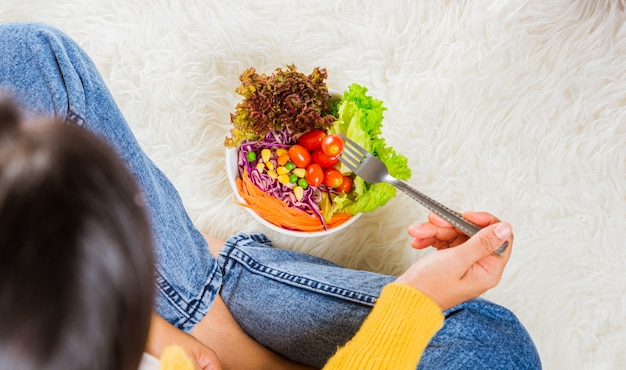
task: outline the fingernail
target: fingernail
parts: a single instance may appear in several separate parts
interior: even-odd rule
[[[512,231],[512,230],[510,225],[506,223],[499,223],[494,230],[495,235],[500,239],[503,240],[507,239],[510,235]]]

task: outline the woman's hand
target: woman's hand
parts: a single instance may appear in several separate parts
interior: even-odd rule
[[[455,228],[449,223],[433,213],[428,215],[428,222],[416,225],[411,225],[408,229],[408,234],[415,238],[411,244],[414,249],[422,249],[431,246],[437,249],[444,249],[456,246],[466,241],[469,237],[464,234]],[[464,218],[478,225],[484,227],[500,221],[491,214],[483,212],[465,212],[463,215]]]
[[[467,212],[464,216],[470,220],[480,225],[488,225],[471,238],[468,239],[446,222],[435,216],[429,216],[429,222],[409,228],[409,234],[416,238],[412,244],[417,249],[425,248],[429,242],[438,250],[421,258],[396,280],[397,282],[413,286],[430,297],[444,310],[478,296],[499,283],[506,264],[509,260],[513,242],[513,236],[511,227],[508,223],[498,222],[496,218],[491,215],[484,213]],[[499,257],[492,252],[502,245],[507,240],[510,247]]]
[[[155,313],[153,313],[152,318],[149,337],[145,351],[156,357],[160,358],[164,350],[169,346],[176,345],[182,348],[192,362],[195,369],[200,370],[222,370],[221,364],[215,352],[192,336],[182,331],[175,327]]]

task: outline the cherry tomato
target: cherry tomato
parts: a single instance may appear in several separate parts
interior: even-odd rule
[[[343,151],[344,145],[343,139],[338,135],[332,134],[324,137],[321,143],[321,148],[325,154],[331,156],[335,156],[339,155]]]
[[[331,167],[329,168],[325,168],[323,173],[324,175],[324,184],[329,187],[332,188],[336,188],[342,185],[343,180],[343,176],[340,171],[335,168]]]
[[[291,160],[296,167],[300,167],[304,168],[310,164],[311,160],[311,156],[310,152],[300,145],[297,144],[292,146],[288,149],[288,154]]]
[[[322,143],[322,141],[326,135],[324,131],[320,130],[310,130],[302,135],[298,140],[298,144],[302,146],[307,150],[311,151],[320,147]]]
[[[353,185],[353,180],[351,177],[343,175],[343,181],[340,186],[337,187],[336,190],[341,193],[346,193],[350,191],[352,189]]]
[[[306,180],[310,186],[316,187],[322,184],[324,180],[324,172],[321,166],[315,163],[311,163],[306,169]]]
[[[340,161],[334,156],[330,156],[324,153],[321,147],[312,152],[312,159],[314,163],[316,163],[325,168],[327,167],[331,167],[337,164]]]

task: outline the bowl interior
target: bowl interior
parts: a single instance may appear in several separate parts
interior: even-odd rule
[[[355,215],[345,222],[337,227],[331,228],[325,231],[320,231],[312,232],[288,230],[277,226],[269,222],[264,219],[251,209],[246,207],[245,209],[257,220],[266,227],[282,234],[298,237],[317,237],[329,235],[345,229],[359,218],[361,214]],[[228,180],[233,190],[238,201],[246,203],[245,201],[239,194],[237,189],[236,180],[239,176],[238,163],[237,164],[238,150],[240,148],[228,148],[226,151],[226,168]]]

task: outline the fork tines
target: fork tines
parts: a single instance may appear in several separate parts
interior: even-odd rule
[[[340,134],[340,135],[344,141],[344,144],[346,143],[350,144],[350,145],[353,149],[354,150],[358,152],[364,157],[371,154],[368,152],[358,144],[351,139],[346,136],[342,134]],[[344,145],[344,150],[346,146]]]
[[[359,167],[362,163],[365,158],[370,154],[362,148],[356,143],[352,140],[341,134],[342,139],[344,140],[344,144],[349,144],[344,146],[344,151],[337,157],[341,163],[348,167],[352,172],[356,173]]]

